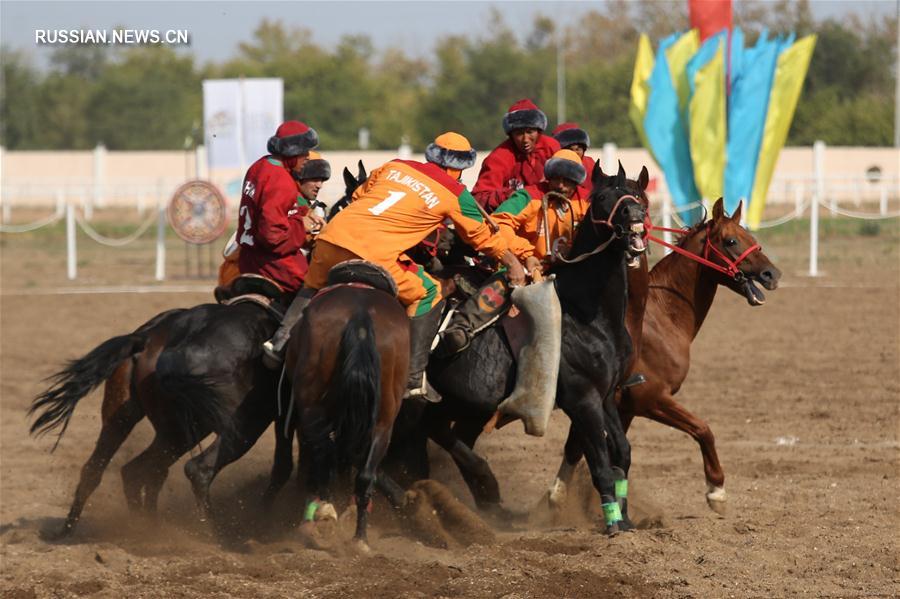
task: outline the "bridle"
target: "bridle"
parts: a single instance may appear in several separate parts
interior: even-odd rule
[[[613,232],[609,239],[602,243],[592,250],[571,259],[567,258],[557,251],[554,255],[554,259],[567,264],[574,264],[582,261],[605,250],[613,241],[623,238],[627,232],[625,228],[620,225],[612,223],[613,218],[625,200],[632,200],[640,205],[641,201],[637,197],[631,194],[625,194],[619,197],[606,219],[599,219],[594,216],[593,211],[593,202],[589,210],[589,218],[596,233],[600,233],[599,225],[610,229]]]
[[[733,261],[727,255],[712,244],[711,237],[712,220],[706,226],[706,234],[703,255],[698,255],[688,251],[683,248],[667,242],[650,234],[647,235],[648,239],[666,247],[675,252],[725,275],[740,283],[745,277],[744,273],[739,269],[739,265],[753,253],[761,250],[761,245],[757,243],[752,244]],[[677,233],[684,235],[688,235],[691,229],[676,229],[657,226],[650,224],[650,231],[656,230]],[[724,267],[714,262],[709,258],[712,253],[725,263]]]

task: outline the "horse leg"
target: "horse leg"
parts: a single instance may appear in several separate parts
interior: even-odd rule
[[[449,421],[443,419],[431,421],[429,429],[429,437],[450,454],[464,479],[479,509],[506,519],[512,519],[512,513],[501,506],[502,502],[498,482],[486,460],[471,449],[470,445],[457,438],[455,434],[456,428],[451,429]]]
[[[619,532],[621,520],[618,503],[615,498],[615,477],[610,460],[604,409],[601,404],[601,400],[595,393],[591,393],[574,406],[562,406],[573,423],[577,423],[577,430],[582,439],[585,457],[591,474],[593,485],[599,492],[606,522],[606,532],[611,535]]]
[[[724,487],[724,473],[719,461],[716,449],[714,436],[708,424],[695,416],[682,406],[668,393],[664,392],[654,396],[649,409],[639,414],[688,434],[699,444],[702,453],[707,484],[706,500],[710,508],[720,514],[725,514],[727,498]]]
[[[611,394],[604,402],[604,408],[608,429],[608,445],[610,449],[610,458],[613,465],[613,471],[615,475],[615,492],[616,500],[619,505],[622,518],[620,529],[625,530],[630,530],[634,528],[627,513],[628,472],[630,471],[631,459],[631,448],[626,436],[615,400],[615,395]]]
[[[294,430],[293,423],[287,423],[287,430],[285,430],[286,424],[283,417],[279,417],[275,423],[275,447],[272,467],[269,484],[266,489],[261,500],[264,510],[269,511],[273,505],[277,495],[289,479],[294,467],[293,460],[293,448]]]
[[[217,436],[216,440],[204,451],[187,462],[184,467],[185,474],[190,481],[199,508],[201,521],[206,521],[211,513],[210,487],[214,479],[221,470],[244,455],[256,442],[271,422],[271,415],[260,410],[254,410],[256,398],[251,395],[245,401],[248,410],[253,410],[250,414],[241,414],[241,409],[235,416],[232,428]]]
[[[136,425],[144,416],[143,410],[137,402],[129,400],[122,404],[119,408],[103,425],[93,452],[83,467],[73,502],[63,526],[59,531],[45,536],[54,539],[63,538],[72,532],[80,517],[87,500],[100,483],[102,476],[112,457]]]
[[[358,470],[354,486],[357,508],[357,522],[355,534],[353,539],[357,549],[364,553],[370,553],[367,538],[367,527],[368,509],[375,480],[376,471],[387,450],[391,436],[391,429],[390,425],[376,427],[365,463],[362,468]]]
[[[164,482],[167,477],[169,467],[192,446],[191,442],[183,440],[175,443],[157,434],[149,446],[140,454],[122,467],[121,473],[123,482],[123,486],[129,507],[134,511],[143,507],[148,514],[155,514],[157,510],[158,496]]]
[[[548,491],[548,503],[552,509],[561,510],[564,506],[567,499],[568,487],[577,466],[584,454],[581,437],[571,422],[564,448],[564,454],[555,479]]]

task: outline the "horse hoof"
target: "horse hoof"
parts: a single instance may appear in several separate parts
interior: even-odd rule
[[[605,526],[607,527],[605,532],[608,537],[613,537],[618,535],[622,530],[620,526],[620,522]]]
[[[338,514],[333,504],[325,502],[319,505],[314,516],[316,521],[338,521]]]
[[[59,528],[48,529],[39,532],[39,535],[42,540],[49,542],[55,542],[60,541],[70,536],[73,530],[73,527],[65,524]]]
[[[366,540],[360,539],[354,539],[352,543],[352,548],[358,555],[365,556],[371,555],[372,551],[369,545]]]
[[[724,516],[727,512],[727,498],[725,490],[723,487],[716,487],[710,486],[706,496],[706,500],[709,507],[718,514]]]
[[[553,510],[561,510],[566,502],[567,496],[567,484],[557,478],[548,491],[548,501],[549,507]]]

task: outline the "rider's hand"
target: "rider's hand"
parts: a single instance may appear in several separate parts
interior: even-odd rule
[[[539,259],[533,256],[529,256],[525,262],[525,268],[528,274],[533,277],[535,272],[542,273],[543,269],[543,265]]]
[[[508,268],[508,279],[512,287],[523,286],[526,284],[526,274],[522,265],[516,257],[511,251],[507,250],[500,258],[501,263]]]
[[[307,233],[313,234],[317,234],[325,224],[325,220],[319,215],[312,211],[311,211],[302,217],[302,222]]]

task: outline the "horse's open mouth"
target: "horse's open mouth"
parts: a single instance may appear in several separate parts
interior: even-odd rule
[[[765,304],[766,300],[764,293],[760,289],[751,279],[747,278],[743,280],[743,291],[748,302],[752,306],[760,306]]]
[[[630,268],[635,268],[639,266],[641,256],[646,250],[646,245],[643,237],[644,229],[644,224],[641,222],[631,224],[628,236],[628,248],[629,258],[626,265]]]

